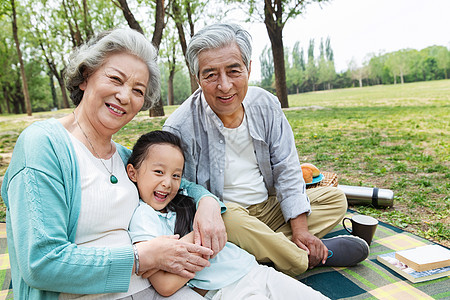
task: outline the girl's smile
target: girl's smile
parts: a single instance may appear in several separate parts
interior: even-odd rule
[[[180,150],[175,146],[168,144],[156,144],[149,147],[145,158],[136,170],[130,163],[127,167],[128,174],[132,181],[137,183],[141,199],[156,210],[160,211],[164,209],[167,205],[176,195],[179,189],[184,165],[184,157]]]

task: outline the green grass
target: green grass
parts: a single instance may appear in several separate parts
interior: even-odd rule
[[[293,129],[301,162],[311,162],[323,170],[338,173],[340,184],[384,188],[394,190],[394,207],[377,209],[369,206],[355,206],[351,208],[408,231],[449,246],[450,230],[450,80],[438,81],[324,91],[289,96],[290,109],[284,111]],[[4,174],[10,153],[19,134],[24,128],[37,119],[44,119],[54,115],[58,117],[72,110],[66,110],[55,113],[42,113],[31,116],[0,116],[0,159],[0,177]],[[113,139],[130,148],[140,135],[148,131],[161,128],[166,117],[148,118],[148,112],[141,112],[136,118],[115,135]],[[176,107],[165,107],[166,114],[171,113]],[[0,220],[4,219],[4,207],[0,212]]]
[[[408,84],[346,89],[289,96],[289,102],[292,109],[285,111],[293,129],[301,162],[314,162],[320,169],[338,173],[340,184],[384,188],[394,190],[394,207],[382,209],[361,206],[352,208],[424,237],[449,245],[450,235],[449,222],[450,192],[450,80]]]

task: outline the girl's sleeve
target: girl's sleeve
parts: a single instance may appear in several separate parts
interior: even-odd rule
[[[174,233],[167,232],[163,232],[160,220],[155,210],[147,205],[140,204],[136,209],[134,213],[130,222],[129,228],[129,232],[132,242],[135,243],[150,240],[159,236],[164,235],[171,235]]]
[[[206,196],[212,197],[217,200],[221,208],[221,213],[224,213],[226,211],[226,207],[224,203],[217,197],[202,186],[189,181],[183,178],[180,185],[180,188],[184,194],[193,198],[196,204],[197,207],[199,203],[199,201],[204,197],[208,197]]]

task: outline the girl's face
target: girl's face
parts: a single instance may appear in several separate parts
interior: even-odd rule
[[[148,149],[146,157],[138,169],[136,169],[130,164],[126,165],[129,178],[137,184],[138,189],[141,199],[156,210],[163,210],[167,205],[176,195],[179,189],[184,165],[184,158],[182,153],[179,148],[169,144],[157,144],[152,146]]]

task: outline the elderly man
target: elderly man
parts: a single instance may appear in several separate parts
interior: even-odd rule
[[[215,24],[205,28],[194,35],[188,47],[187,54],[191,73],[196,76],[200,88],[173,113],[164,124],[163,129],[171,132],[182,138],[185,154],[185,178],[203,186],[218,196],[226,203],[227,211],[223,216],[229,241],[233,242],[254,255],[261,262],[272,262],[278,270],[292,276],[297,275],[317,265],[338,266],[352,266],[368,257],[369,247],[365,241],[353,236],[341,236],[328,239],[320,239],[342,220],[347,208],[346,196],[339,190],[331,187],[306,189],[299,161],[293,133],[276,97],[261,88],[248,86],[251,69],[251,38],[248,32],[235,24]]]

